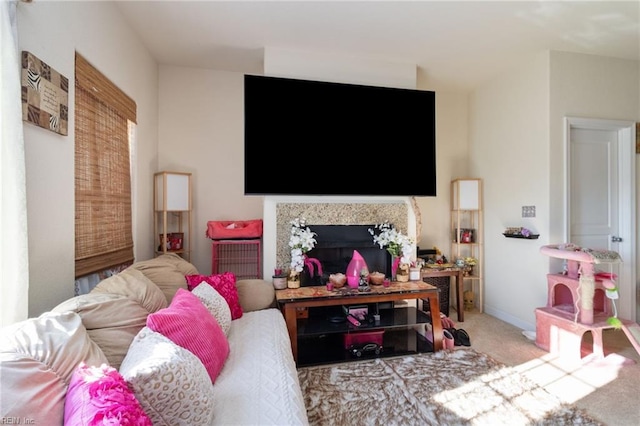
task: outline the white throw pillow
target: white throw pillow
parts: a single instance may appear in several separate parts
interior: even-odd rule
[[[77,366],[83,361],[88,365],[100,365],[109,361],[96,343],[92,341],[79,315],[73,312],[47,312],[38,317],[25,320],[0,329],[0,424],[7,424],[12,420],[21,420],[24,424],[28,420],[36,425],[63,424],[65,399],[69,382]]]
[[[216,320],[224,332],[226,336],[228,336],[232,319],[230,309],[228,304],[224,297],[210,285],[198,285],[192,292],[203,304]]]
[[[206,369],[196,355],[174,343],[166,337],[145,326],[134,339],[121,365],[120,373],[129,383],[142,407],[151,420],[154,426],[167,425],[210,425],[213,414],[213,387]]]

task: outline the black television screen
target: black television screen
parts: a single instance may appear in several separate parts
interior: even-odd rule
[[[321,195],[386,196],[436,196],[435,91],[392,88],[250,75],[244,75],[244,126],[245,134],[244,189],[246,195]]]

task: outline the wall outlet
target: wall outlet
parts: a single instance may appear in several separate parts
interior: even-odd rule
[[[536,207],[534,206],[522,206],[522,217],[536,217]]]

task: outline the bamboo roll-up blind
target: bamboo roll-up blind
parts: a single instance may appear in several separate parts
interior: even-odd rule
[[[107,269],[117,265],[133,261],[132,217],[130,167],[130,125],[136,121],[136,106],[134,102],[83,58],[76,53],[75,108],[75,226],[76,278]]]
[[[96,69],[84,58],[80,54],[76,53],[76,76],[76,86],[79,86],[94,93],[97,98],[104,104],[109,106],[120,115],[133,122],[137,122],[136,115],[136,105],[134,101],[123,92],[114,84]]]

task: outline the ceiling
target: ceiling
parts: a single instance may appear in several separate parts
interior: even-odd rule
[[[265,47],[361,57],[417,65],[419,82],[424,82],[429,89],[468,91],[519,63],[530,54],[547,50],[566,51],[628,59],[640,60],[640,1],[630,1],[378,1],[118,1],[117,6],[160,64],[213,69],[260,74],[263,70],[263,53]]]

